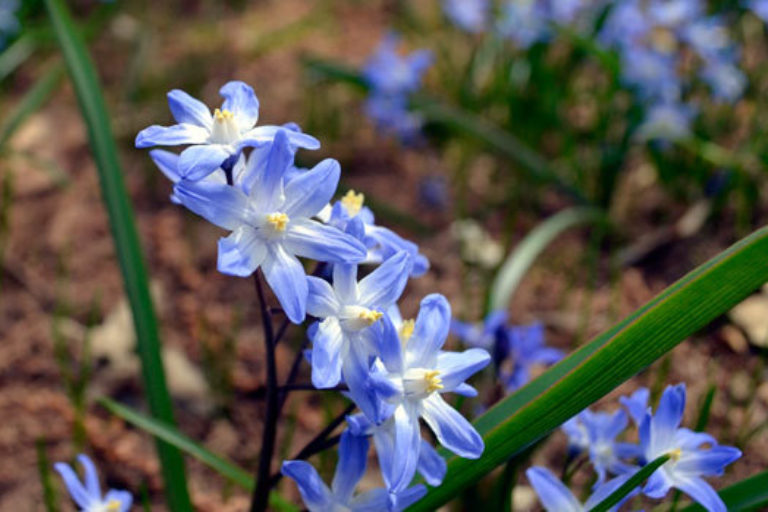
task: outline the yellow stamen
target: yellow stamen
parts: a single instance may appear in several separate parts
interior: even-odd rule
[[[267,222],[271,224],[274,229],[279,232],[285,231],[289,218],[286,213],[277,213],[267,214]]]
[[[223,110],[216,108],[214,112],[214,117],[216,121],[223,122],[230,119],[233,119],[234,115],[231,111],[225,109]]]
[[[372,325],[382,317],[383,313],[378,311],[365,309],[365,310],[360,312],[358,316],[359,319],[369,326]]]
[[[346,208],[349,215],[353,217],[359,213],[363,205],[364,201],[364,193],[357,193],[352,189],[350,189],[341,200],[342,205]]]
[[[110,512],[115,511],[115,512],[120,510],[121,506],[121,505],[120,501],[113,499],[108,502],[106,506],[106,510]]]
[[[403,321],[402,325],[399,330],[398,334],[402,344],[406,344],[412,336],[414,331],[415,323],[413,319],[408,319]]]
[[[680,448],[676,448],[668,453],[669,456],[671,461],[676,462],[680,459],[682,455],[682,451]]]
[[[426,383],[426,389],[427,393],[431,393],[444,388],[442,380],[439,376],[440,372],[436,370],[431,370],[424,373],[424,379]]]

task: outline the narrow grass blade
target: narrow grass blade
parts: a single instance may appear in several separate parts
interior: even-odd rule
[[[687,338],[736,305],[768,280],[768,227],[759,230],[688,274],[630,316],[575,352],[514,394],[501,401],[473,423],[485,439],[485,452],[479,460],[451,458],[443,485],[430,489],[425,497],[410,509],[415,510],[434,510],[451,499],[468,486],[573,416],[652,363]]]
[[[46,0],[45,4],[73,84],[88,131],[91,148],[99,173],[103,199],[106,207],[121,269],[125,288],[132,310],[145,390],[153,416],[170,425],[174,423],[171,399],[168,392],[160,352],[160,341],[148,284],[148,280],[130,203],[126,192],[109,118],[94,67],[81,36],[77,32],[65,5],[61,0]],[[186,512],[192,509],[187,488],[183,457],[177,449],[159,441],[157,447],[165,483],[165,490],[170,509],[176,512]]]
[[[177,448],[187,454],[195,458],[245,490],[252,491],[254,486],[253,476],[240,467],[226,459],[208,450],[173,427],[168,425],[161,421],[145,415],[135,410],[104,397],[99,399],[99,403],[112,413],[137,427]],[[270,504],[277,509],[287,511],[292,511],[297,509],[274,492],[270,497]]]
[[[703,432],[706,428],[709,421],[712,403],[717,389],[715,385],[711,385],[708,390],[708,391],[703,400],[700,408],[698,417],[695,428],[696,431]]]
[[[37,460],[38,472],[43,492],[43,500],[46,512],[58,512],[59,508],[57,504],[57,498],[55,488],[51,476],[51,465],[46,453],[44,440],[38,439],[36,443]]]
[[[722,490],[718,493],[725,503],[729,512],[753,512],[762,511],[768,509],[768,471],[764,471],[730,486]],[[695,504],[685,508],[680,512],[703,512],[706,510],[702,506]]]
[[[593,224],[607,222],[605,214],[599,209],[583,207],[564,210],[547,219],[530,232],[515,248],[513,252],[509,255],[499,270],[492,284],[489,303],[491,311],[506,310],[513,296],[523,277],[546,247],[562,233],[569,229],[580,225]]]
[[[27,34],[18,39],[0,54],[0,82],[10,75],[22,64],[30,57],[35,50],[36,46],[36,41],[31,35]]]
[[[640,469],[614,492],[594,507],[590,509],[590,512],[608,512],[610,508],[617,504],[626,496],[645,481],[654,472],[666,462],[670,459],[669,455],[663,455]]]
[[[7,114],[0,126],[0,148],[6,144],[10,138],[26,119],[44,105],[50,97],[52,93],[58,86],[64,76],[64,68],[63,64],[57,62],[50,67],[46,72],[29,90],[11,112]]]

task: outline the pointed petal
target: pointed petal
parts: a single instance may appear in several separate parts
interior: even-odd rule
[[[202,179],[209,175],[221,167],[224,162],[231,156],[230,152],[226,150],[224,146],[216,144],[196,145],[185,149],[181,154],[178,163],[178,172],[184,178],[191,181],[197,181]]]
[[[342,432],[338,451],[339,457],[331,488],[333,493],[340,502],[348,502],[352,497],[355,488],[365,472],[366,468],[369,444],[366,436],[355,436],[348,431]]]
[[[396,329],[389,316],[385,315],[382,319],[369,328],[370,334],[374,344],[378,356],[381,360],[386,368],[390,373],[399,374],[403,372],[403,356],[401,343]]]
[[[408,488],[401,492],[394,495],[390,500],[393,512],[403,511],[418,501],[426,495],[427,491],[426,486],[419,484]]]
[[[91,459],[87,456],[81,453],[77,458],[78,461],[84,469],[84,477],[85,487],[88,493],[92,496],[101,496],[101,489],[96,468]]]
[[[327,486],[323,482],[315,469],[308,463],[304,461],[284,461],[281,470],[282,474],[292,479],[296,482],[305,505],[310,509],[324,510],[331,506],[333,501],[331,493]]]
[[[676,481],[675,486],[701,505],[709,512],[727,512],[727,507],[712,486],[702,479],[693,477],[683,480]]]
[[[77,505],[81,508],[86,509],[91,506],[92,502],[99,499],[100,495],[91,496],[83,485],[74,471],[68,464],[62,463],[56,463],[53,468],[59,473],[63,480],[68,492]]]
[[[536,492],[544,508],[548,512],[581,512],[584,510],[581,504],[566,486],[547,469],[540,467],[531,467],[526,471],[526,475],[529,481]]]
[[[597,487],[595,491],[588,499],[584,505],[584,510],[590,510],[606,499],[618,489],[638,471],[635,468],[633,471],[612,479]],[[640,489],[638,488],[629,493],[616,505],[610,509],[612,512],[618,510],[622,504],[633,496],[639,493]]]
[[[657,409],[650,426],[651,430],[650,434],[651,446],[656,456],[673,448],[673,443],[675,432],[682,420],[685,406],[685,387],[683,383],[679,385],[667,387],[663,393]]]
[[[360,494],[354,497],[349,504],[349,510],[352,512],[375,512],[390,511],[390,494],[384,489],[378,488]]]
[[[469,397],[474,397],[478,396],[478,391],[472,386],[463,382],[453,389],[452,392],[462,396]]]
[[[255,180],[250,192],[250,197],[258,204],[261,211],[270,212],[276,211],[280,207],[284,200],[283,179],[286,171],[293,161],[293,154],[289,147],[286,130],[279,130],[272,143],[266,161],[263,165],[256,162],[254,171],[256,175]]]
[[[192,144],[203,144],[208,140],[209,132],[205,129],[196,125],[186,124],[178,124],[166,127],[158,125],[153,125],[141,131],[136,137],[135,144],[136,148],[147,148],[155,146],[170,146]]]
[[[487,351],[477,348],[473,348],[460,353],[458,352],[446,352],[442,351],[438,354],[435,369],[439,370],[443,385],[446,392],[454,389],[475,373],[489,364],[491,359]]]
[[[736,448],[727,446],[714,446],[708,449],[701,449],[693,451],[687,451],[683,450],[682,456],[675,466],[675,473],[683,474],[688,473],[696,475],[709,476],[718,476],[722,475],[724,467],[730,464],[742,456],[742,452]]]
[[[295,256],[287,252],[281,244],[274,244],[268,248],[268,254],[262,266],[266,280],[279,302],[289,320],[297,325],[303,322],[306,314],[306,305],[308,293],[308,286],[303,266]]]
[[[640,388],[631,395],[627,397],[623,396],[619,398],[620,403],[625,407],[633,420],[638,426],[642,421],[647,409],[650,393],[648,388]]]
[[[347,352],[342,355],[342,375],[349,388],[349,393],[352,399],[373,423],[378,423],[382,422],[382,404],[370,381],[369,351],[360,337],[350,339],[347,345]]]
[[[322,210],[330,201],[337,188],[340,174],[340,165],[336,160],[326,159],[317,164],[314,168],[297,176],[286,186],[285,193],[286,201],[282,209],[291,217],[312,217]]]
[[[167,95],[171,112],[177,123],[197,125],[210,131],[213,121],[212,116],[209,108],[204,103],[181,90],[175,89],[170,91]]]
[[[119,509],[115,512],[129,512],[132,506],[133,502],[133,497],[130,492],[123,490],[118,490],[110,489],[104,497],[104,501],[107,503],[114,501],[120,503]]]
[[[250,130],[258,122],[259,108],[259,102],[251,86],[248,85],[241,81],[231,81],[220,88],[219,93],[225,99],[221,108],[231,112],[235,115],[240,131]]]
[[[310,219],[304,218],[290,221],[284,236],[284,244],[289,251],[300,256],[324,262],[354,263],[362,260],[365,256],[366,252],[365,248],[358,240],[336,228]]]
[[[421,444],[418,463],[418,472],[430,486],[437,486],[441,485],[447,471],[447,464],[445,460],[437,451],[434,447],[426,441],[421,440]]]
[[[235,188],[224,184],[205,182],[191,182],[183,180],[174,187],[174,192],[184,206],[214,224],[225,229],[234,230],[244,223],[248,208],[248,199],[242,192]]]
[[[359,295],[357,277],[357,265],[337,263],[333,265],[333,287],[339,300],[344,303],[351,304],[355,304],[359,302]]]
[[[655,471],[648,479],[643,489],[643,493],[647,496],[656,499],[664,498],[674,483],[667,477],[667,472],[661,468]]]
[[[393,413],[393,426],[392,430],[393,440],[393,450],[390,471],[387,479],[389,490],[396,493],[406,489],[412,480],[418,466],[421,443],[421,436],[417,414],[408,406],[398,406]]]
[[[409,255],[403,250],[390,258],[359,282],[360,303],[369,308],[384,310],[397,301],[402,293],[408,280],[411,263]]]
[[[158,149],[150,150],[149,154],[155,164],[166,177],[173,183],[176,183],[182,178],[178,171],[178,167],[179,155],[169,151]]]
[[[241,226],[234,230],[228,237],[219,239],[218,246],[218,258],[217,267],[218,271],[224,274],[242,277],[250,276],[264,261],[267,255],[267,248],[263,241],[258,237],[257,232],[248,226]]]
[[[434,393],[422,401],[422,416],[433,431],[441,444],[461,457],[473,459],[479,458],[483,451],[484,445],[482,438],[472,425],[458,412],[454,409],[437,393]]]
[[[323,279],[313,276],[307,276],[309,292],[307,306],[307,313],[318,318],[324,318],[337,315],[341,307],[333,289],[329,283]]]
[[[433,367],[436,360],[439,349],[443,346],[450,327],[451,313],[450,305],[445,297],[439,294],[430,294],[421,301],[419,313],[416,320],[413,334],[406,347],[406,357],[410,366]]]
[[[341,353],[344,341],[343,334],[336,317],[329,317],[319,324],[317,330],[312,338],[313,345],[312,356],[312,384],[319,389],[326,389],[336,386],[341,380],[342,362]]]
[[[278,131],[286,129],[282,126],[270,125],[264,125],[256,127],[242,135],[240,143],[241,146],[258,146],[272,141]],[[287,132],[289,141],[292,149],[301,148],[312,150],[320,148],[320,142],[314,137],[305,133],[288,130]]]

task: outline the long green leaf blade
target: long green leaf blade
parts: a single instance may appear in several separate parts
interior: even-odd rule
[[[245,490],[252,492],[254,487],[254,481],[253,476],[243,469],[225,458],[215,454],[177,430],[159,420],[152,418],[103,396],[98,401],[112,413],[139,428],[175,447],[200,461]],[[276,493],[271,493],[270,498],[270,505],[280,510],[287,511],[294,511],[298,509]]]
[[[444,484],[431,490],[411,510],[434,510],[481,477],[585,408],[640,371],[710,322],[733,307],[768,280],[768,228],[762,228],[679,280],[642,308],[580,349],[517,392],[503,400],[474,422],[486,443],[484,455],[478,460],[456,458],[450,459]]]
[[[594,208],[583,207],[568,209],[560,212],[547,219],[530,232],[515,248],[513,252],[509,255],[499,270],[492,284],[490,295],[490,307],[492,311],[499,310],[506,310],[519,283],[538,257],[555,238],[568,229],[585,224],[606,222],[606,217],[604,211]]]
[[[145,390],[153,416],[170,425],[174,424],[171,399],[168,392],[160,353],[160,343],[155,315],[149,291],[148,281],[132,210],[125,188],[109,118],[94,67],[81,36],[76,31],[69,13],[61,0],[45,0],[46,6],[87,126],[91,148],[98,169],[103,199],[106,207],[121,269],[125,288],[132,310]],[[192,510],[186,483],[184,462],[180,452],[172,446],[158,441],[157,448],[161,464],[169,506],[173,511],[184,512]]]
[[[670,459],[669,455],[664,455],[645,465],[610,495],[594,507],[590,509],[590,512],[607,512],[612,507],[617,504],[626,496],[648,478],[652,473]]]
[[[719,494],[725,503],[729,512],[756,512],[762,510],[766,510],[768,506],[768,471],[764,471],[730,486],[720,491]],[[685,508],[681,512],[705,512],[704,508],[697,504]]]

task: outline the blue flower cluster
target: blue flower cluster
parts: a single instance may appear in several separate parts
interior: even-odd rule
[[[391,32],[383,40],[375,52],[369,59],[363,71],[363,76],[370,89],[364,110],[382,132],[395,135],[406,141],[414,138],[421,128],[423,121],[420,116],[409,111],[409,98],[412,93],[418,90],[424,73],[432,63],[432,53],[427,50],[418,50],[405,56],[398,53],[399,37]]]
[[[423,299],[416,320],[403,320],[396,304],[410,277],[424,274],[430,265],[415,244],[376,224],[372,212],[363,205],[364,196],[351,191],[331,205],[339,181],[340,165],[333,159],[325,159],[311,169],[298,169],[293,162],[297,148],[318,148],[318,141],[293,125],[255,127],[259,104],[251,88],[242,82],[229,82],[219,91],[226,101],[212,115],[205,105],[181,91],[170,91],[169,103],[177,124],[169,127],[151,126],[137,135],[136,146],[187,145],[180,155],[157,149],[150,153],[157,166],[174,184],[171,199],[230,233],[218,243],[218,271],[229,275],[248,276],[260,269],[287,317],[298,325],[309,315],[315,319],[308,331],[313,385],[321,390],[343,385],[362,413],[347,418],[349,426],[342,437],[336,474],[329,489],[306,461],[286,461],[282,472],[296,481],[307,507],[313,511],[350,510],[401,510],[425,494],[424,485],[410,486],[417,470],[430,485],[439,485],[445,473],[445,462],[421,436],[420,419],[424,420],[442,445],[463,457],[478,458],[483,450],[483,440],[470,423],[442,397],[449,392],[472,397],[478,393],[464,381],[491,362],[487,351],[476,347],[459,354],[442,350],[451,325],[451,308],[444,296],[435,293]],[[386,488],[355,495],[355,487],[365,471],[370,437],[374,442]],[[398,93],[415,88],[419,80],[404,70],[399,77],[383,76],[377,79],[382,92]],[[327,279],[307,274],[299,258],[311,258],[329,270]],[[379,265],[361,279],[358,275],[362,263]]]
[[[563,358],[564,353],[557,349],[546,346],[544,342],[544,328],[540,323],[527,326],[507,326],[507,312],[497,311],[489,314],[482,324],[470,324],[456,320],[452,321],[452,330],[467,346],[482,348],[491,353],[498,376],[509,393],[521,387],[529,381],[532,367],[536,365],[551,365]]]
[[[545,469],[536,467],[529,469],[527,475],[547,511],[555,512],[588,510],[607,497],[631,477],[642,466],[664,455],[669,455],[670,459],[652,474],[645,485],[629,494],[627,498],[641,493],[650,498],[659,499],[665,497],[672,488],[680,490],[711,512],[726,512],[726,507],[714,489],[702,477],[722,475],[725,467],[739,458],[742,452],[733,447],[720,445],[711,435],[681,427],[685,407],[686,391],[683,384],[666,387],[655,413],[648,405],[649,391],[643,387],[630,396],[619,399],[626,410],[618,410],[611,414],[586,410],[561,426],[568,437],[571,455],[587,454],[597,476],[592,495],[584,506],[574,497],[570,490]],[[639,444],[635,444],[617,441],[617,437],[627,428],[629,414],[638,429]],[[609,472],[616,477],[607,480]]]
[[[63,463],[55,463],[54,468],[60,474],[69,493],[72,498],[82,512],[128,512],[131,508],[133,499],[131,494],[124,490],[110,489],[104,496],[102,494],[98,476],[95,466],[88,456],[81,454],[77,458],[84,471],[84,481],[80,480],[75,471],[70,465]]]
[[[443,0],[443,10],[447,18],[456,26],[465,31],[472,33],[479,33],[484,31],[488,24],[491,6],[489,0]]]

